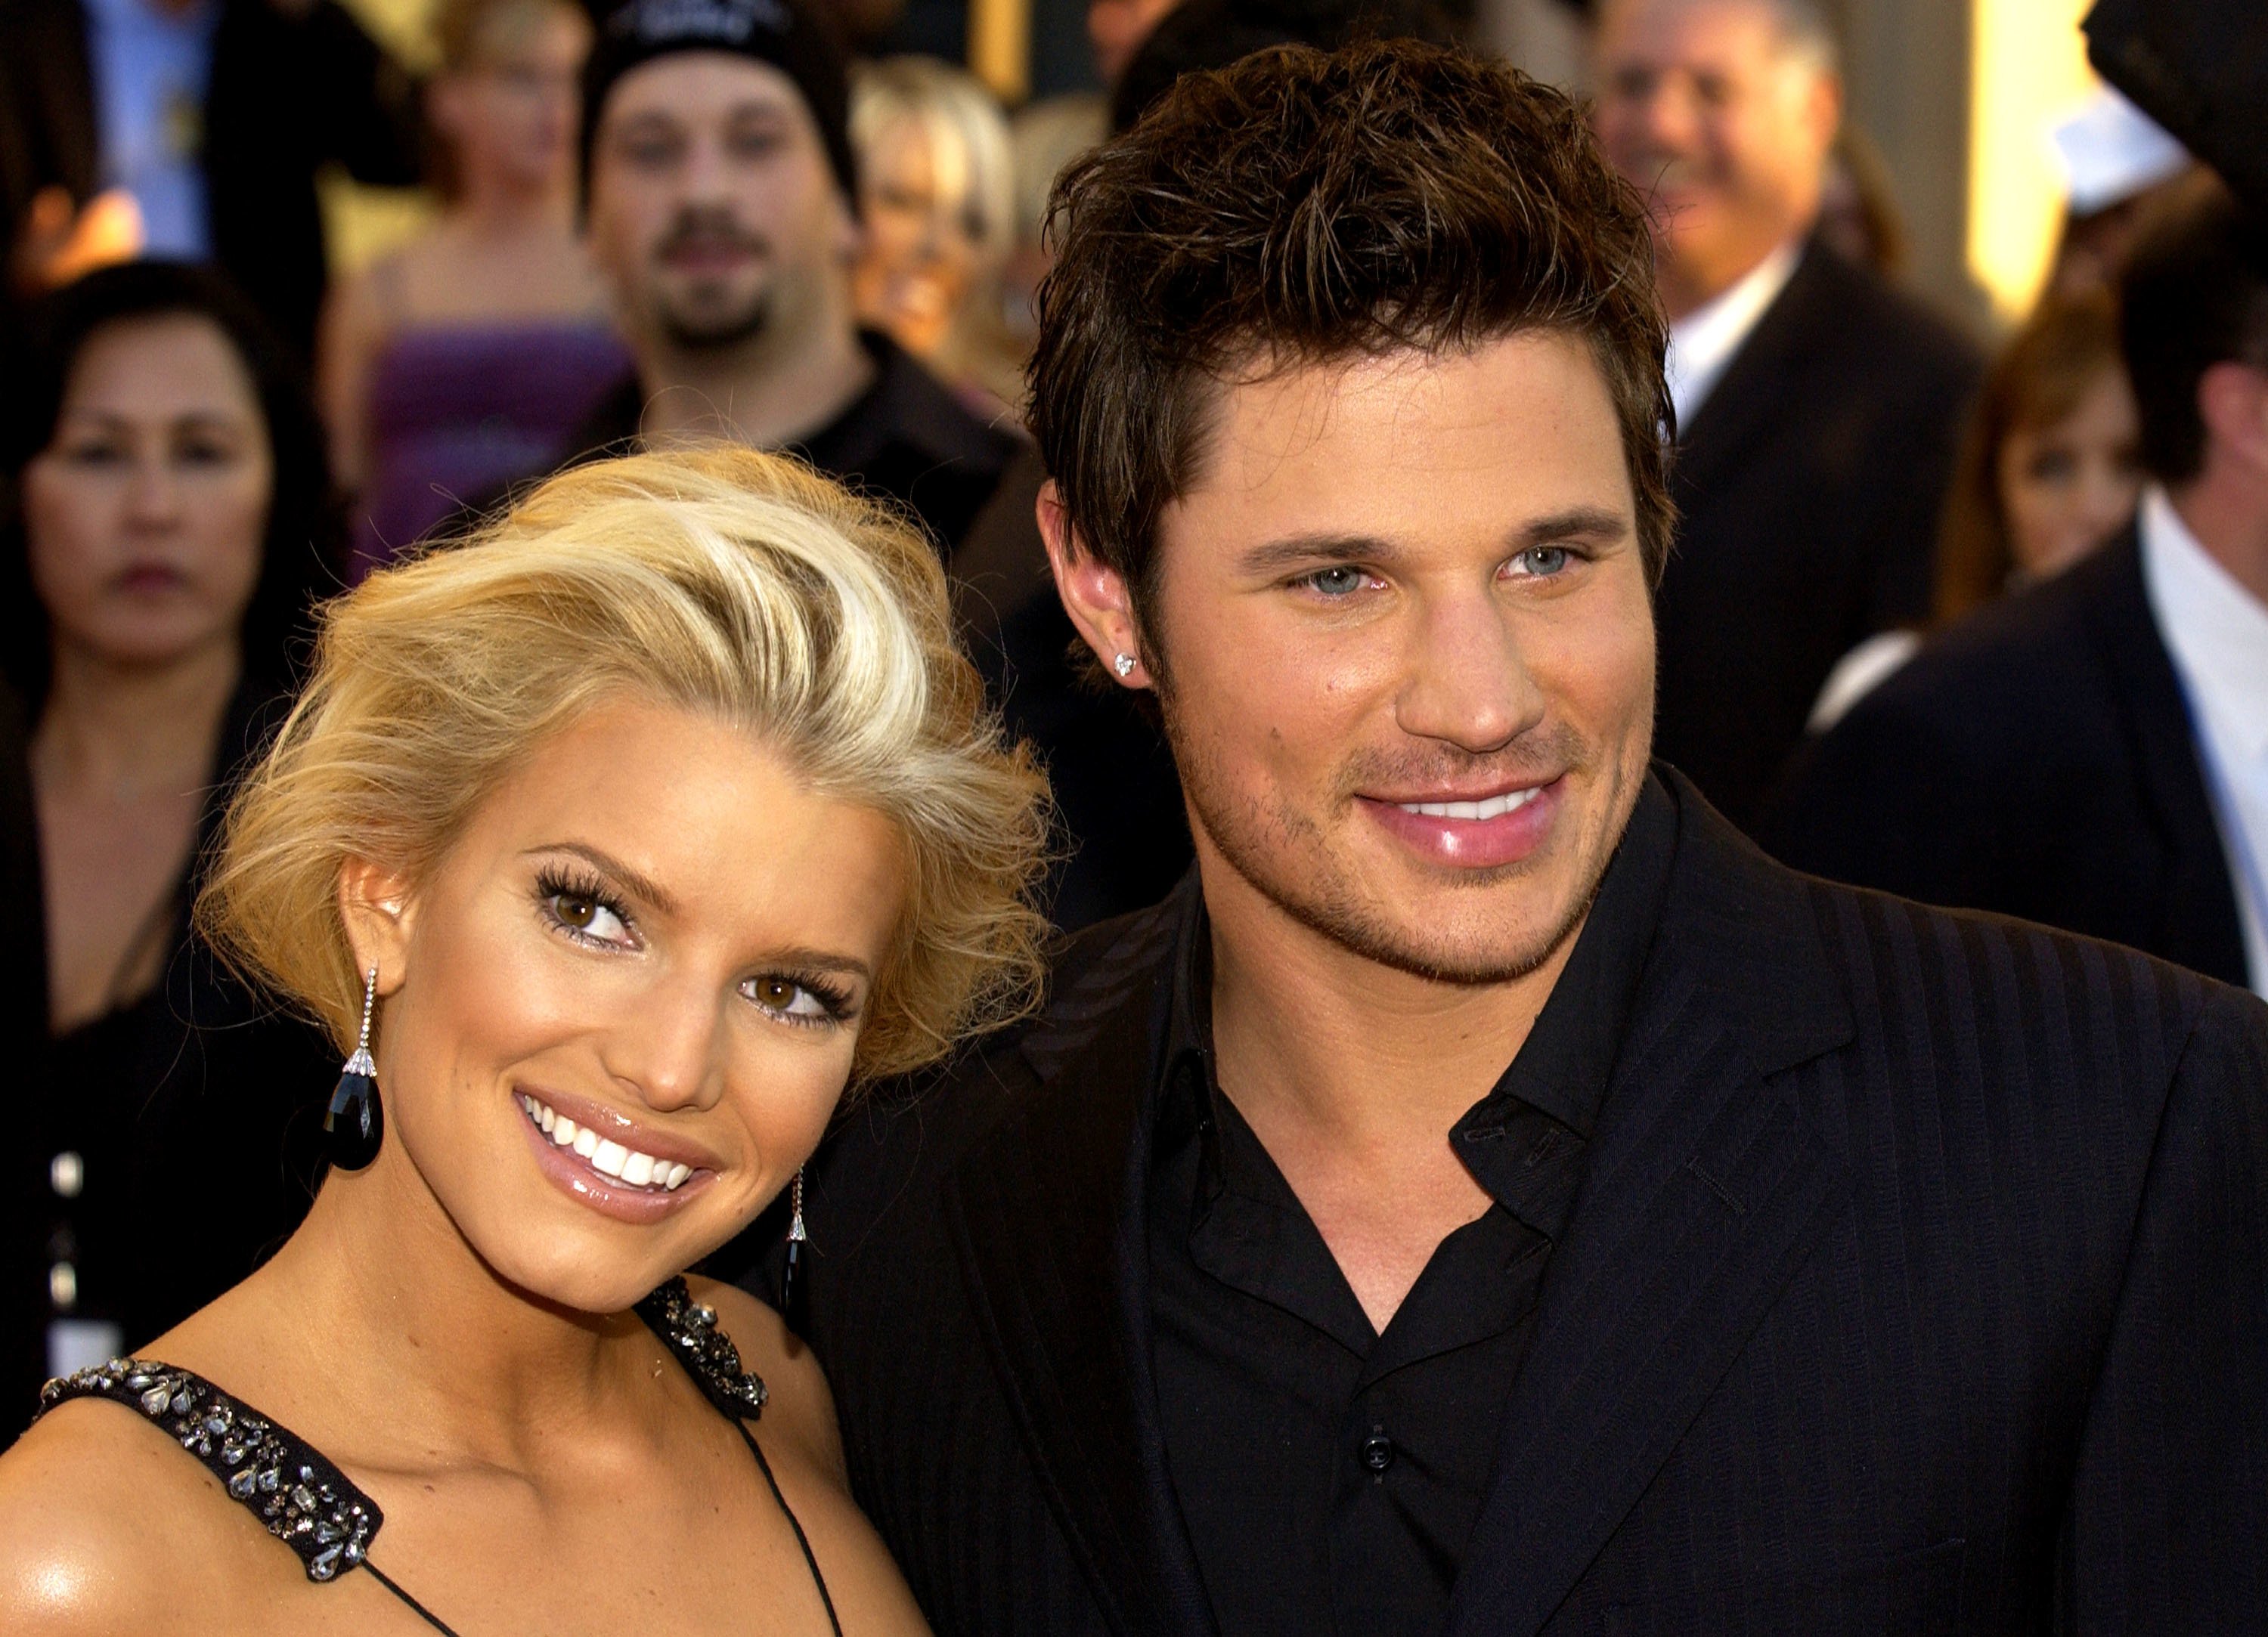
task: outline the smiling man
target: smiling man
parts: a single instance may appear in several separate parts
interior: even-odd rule
[[[1182,774],[1197,864],[1160,907],[1084,933],[1060,957],[1049,1010],[903,1106],[854,1120],[812,1180],[809,1334],[836,1389],[854,1484],[940,1633],[1806,1632],[2217,1629],[2261,1606],[2268,1351],[2268,1013],[2250,998],[2124,951],[1810,882],[1756,855],[1680,776],[1648,767],[1655,660],[1649,593],[1668,549],[1662,349],[1646,216],[1565,98],[1506,69],[1408,43],[1266,53],[1182,83],[1141,125],[1071,170],[1034,374],[1036,434],[1054,477],[1039,510],[1063,599],[1108,680],[1154,699]]]

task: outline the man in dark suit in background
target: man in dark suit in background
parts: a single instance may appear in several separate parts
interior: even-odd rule
[[[852,1484],[941,1633],[1048,1633],[2217,1632],[2255,1625],[2268,1598],[2268,1008],[2146,957],[2018,923],[1955,915],[1798,877],[1758,855],[1675,772],[1648,767],[1655,655],[1648,592],[1668,547],[1662,341],[1645,217],[1560,94],[1451,51],[1401,44],[1265,54],[1181,83],[1138,128],[1068,173],[1061,254],[1035,359],[1035,430],[1053,475],[1041,513],[1064,602],[1107,676],[1156,696],[1184,786],[1197,869],[1162,905],[1073,941],[1041,1018],[954,1067],[921,1097],[856,1112],[812,1172],[807,1334],[835,1388]]]
[[[408,186],[421,180],[418,88],[335,0],[6,0],[0,9],[0,224],[9,279],[37,286],[87,203],[107,190],[136,197],[148,254],[218,264],[307,362],[328,275],[316,175],[335,163],[364,183]]]
[[[2136,527],[2095,559],[1949,631],[1852,710],[1807,757],[1766,833],[1777,854],[1797,867],[1933,903],[2013,914],[2119,942],[2268,994],[2268,234],[2209,179],[2199,179],[2137,246],[2121,292],[2124,349],[2142,416],[2142,455],[2152,477]]]
[[[1680,438],[1672,488],[1682,516],[1678,543],[1658,597],[1661,682],[1656,747],[1736,824],[1749,825],[1797,745],[1820,688],[1839,657],[1868,635],[1926,617],[1933,544],[1963,411],[1980,370],[1970,345],[1912,301],[1837,255],[1816,237],[1822,185],[1841,108],[1834,39],[1809,0],[1608,0],[1599,26],[1596,124],[1612,161],[1655,204],[1658,283],[1673,326],[1668,366]]]

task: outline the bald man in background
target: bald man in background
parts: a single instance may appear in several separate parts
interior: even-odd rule
[[[1596,127],[1611,162],[1656,205],[1656,278],[1673,327],[1668,375],[1680,426],[1674,490],[1683,521],[1658,599],[1660,676],[1657,748],[1735,823],[1749,826],[1799,741],[1814,702],[1837,659],[1866,637],[1926,614],[1931,551],[1963,413],[1981,367],[1973,348],[1941,319],[1828,248],[1816,231],[1829,153],[1843,114],[1836,40],[1810,0],[1608,0],[1599,22]]]

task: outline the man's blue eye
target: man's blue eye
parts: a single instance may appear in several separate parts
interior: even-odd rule
[[[1328,597],[1341,597],[1360,590],[1367,576],[1359,569],[1343,566],[1320,570],[1308,577],[1308,583]]]
[[[1539,577],[1549,577],[1564,572],[1572,560],[1572,552],[1566,547],[1550,546],[1531,548],[1518,554],[1513,561],[1525,575]]]

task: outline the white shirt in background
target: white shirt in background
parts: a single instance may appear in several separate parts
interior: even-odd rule
[[[1665,371],[1681,433],[1687,429],[1736,354],[1792,276],[1803,250],[1801,240],[1792,240],[1781,246],[1722,294],[1671,324]]]
[[[2199,544],[2161,488],[2151,485],[2141,501],[2139,528],[2143,574],[2153,617],[2189,696],[2205,774],[2236,896],[2252,990],[2268,996],[2268,610]]]

